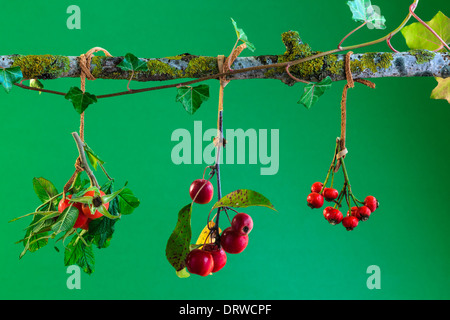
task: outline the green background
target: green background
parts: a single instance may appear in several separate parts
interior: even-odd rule
[[[228,263],[221,272],[205,278],[193,275],[186,279],[179,279],[165,257],[165,245],[176,223],[178,210],[191,201],[187,191],[191,182],[202,175],[205,165],[173,165],[170,155],[175,143],[170,140],[174,129],[185,128],[193,132],[193,120],[203,121],[204,130],[216,126],[218,82],[210,80],[211,97],[194,116],[189,116],[175,100],[176,90],[171,89],[101,100],[86,111],[86,141],[106,162],[106,168],[120,185],[127,181],[142,205],[131,215],[118,222],[110,248],[96,250],[96,272],[90,276],[82,274],[80,291],[66,288],[67,275],[62,252],[57,253],[51,245],[18,261],[22,246],[13,243],[22,238],[28,219],[7,223],[13,218],[32,211],[40,204],[32,189],[32,178],[42,176],[52,181],[60,191],[73,172],[77,151],[70,132],[78,130],[79,118],[70,103],[60,96],[25,91],[15,87],[11,93],[0,92],[0,135],[1,139],[0,174],[1,215],[0,220],[0,298],[7,299],[450,299],[450,248],[448,196],[450,141],[448,130],[450,108],[446,101],[428,99],[437,82],[432,78],[376,79],[376,91],[360,85],[348,92],[347,165],[354,192],[360,199],[372,193],[382,204],[369,220],[348,233],[341,225],[331,226],[323,219],[322,210],[309,210],[305,200],[312,183],[325,178],[340,125],[340,98],[344,82],[335,83],[310,111],[297,104],[303,85],[287,86],[277,80],[246,80],[231,82],[225,90],[224,128],[280,129],[280,165],[278,175],[260,176],[260,165],[223,165],[221,174],[224,194],[240,188],[254,189],[267,196],[277,209],[276,213],[264,207],[245,210],[255,219],[248,247],[240,255],[228,255]],[[130,52],[140,57],[162,57],[185,53],[214,56],[229,53],[236,40],[230,18],[234,18],[257,48],[255,55],[284,53],[281,32],[296,30],[313,49],[323,51],[333,49],[344,35],[357,26],[345,1],[198,1],[114,1],[27,1],[2,3],[2,37],[0,54],[56,54],[77,56],[98,45],[117,57]],[[397,27],[406,16],[411,0],[375,0],[387,20],[385,31],[363,29],[349,38],[348,45],[378,38]],[[87,82],[87,92],[102,94],[125,90],[127,81],[97,80]],[[440,10],[449,15],[448,1],[420,1],[416,12],[427,22]],[[193,239],[206,223],[209,207],[196,205],[192,217]],[[81,30],[68,30],[66,8],[73,3],[81,7]],[[381,271],[381,290],[369,290],[366,285],[369,265],[378,265]],[[44,81],[46,88],[65,92],[73,85],[79,86],[79,78]],[[391,42],[400,51],[408,50],[400,33]],[[387,51],[386,43],[354,52]],[[133,83],[132,88],[148,87],[159,83]],[[229,225],[223,218],[222,230]],[[253,55],[248,49],[241,55]],[[104,182],[101,172],[96,175]]]

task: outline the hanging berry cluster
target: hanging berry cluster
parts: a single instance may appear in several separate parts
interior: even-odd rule
[[[339,139],[337,139],[336,147],[333,159],[329,169],[324,183],[320,182],[313,183],[311,187],[311,192],[307,197],[307,204],[310,208],[315,209],[321,208],[326,201],[333,205],[326,206],[323,211],[323,215],[328,222],[333,225],[342,224],[348,231],[352,230],[357,226],[359,222],[368,220],[371,214],[378,208],[379,204],[378,200],[373,196],[369,195],[362,201],[358,200],[353,193],[351,187],[347,171],[343,157],[343,151],[340,147]],[[341,165],[344,177],[344,183],[340,193],[337,189],[333,188],[335,171],[336,173]],[[344,200],[349,208],[345,217],[341,211],[342,204]],[[327,185],[331,174],[331,179],[329,188]],[[353,201],[354,206],[350,205]]]

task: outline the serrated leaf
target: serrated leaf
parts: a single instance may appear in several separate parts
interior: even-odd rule
[[[65,266],[76,265],[83,269],[84,272],[90,275],[94,272],[95,264],[95,258],[92,246],[86,246],[86,244],[78,238],[78,235],[75,235],[72,239],[68,246],[66,247],[64,255],[64,260]]]
[[[23,79],[23,76],[20,67],[14,67],[10,68],[0,68],[0,83],[8,94],[11,90],[13,84],[18,82]]]
[[[97,102],[97,100],[96,96],[87,92],[82,93],[82,90],[77,87],[71,87],[70,89],[65,96],[65,99],[70,100],[72,103],[75,110],[80,114],[81,114],[86,110],[89,105]]]
[[[243,29],[237,27],[237,23],[231,18],[232,22],[233,25],[237,35],[237,38],[246,43],[248,50],[249,48],[252,52],[256,49],[255,47],[252,43],[248,41],[247,35],[245,33]]]
[[[378,7],[372,5],[370,0],[352,0],[347,2],[353,15],[352,16],[353,20],[360,22],[366,22],[369,29],[386,29],[385,24],[386,20],[383,15],[382,17],[379,12]]]
[[[71,229],[74,225],[78,217],[79,211],[76,207],[72,206],[69,206],[63,211],[51,228],[55,235],[60,233],[62,232],[66,232]]]
[[[312,107],[325,92],[327,90],[331,87],[332,83],[332,81],[330,77],[329,76],[324,79],[318,83],[312,83],[305,85],[303,94],[302,95],[300,99],[297,103],[299,104],[303,104],[308,109]]]
[[[442,78],[436,77],[438,78],[434,78],[437,80],[438,84],[433,90],[431,94],[431,99],[443,99],[450,103],[450,78]]]
[[[271,209],[276,211],[274,207],[266,197],[259,193],[251,190],[245,189],[239,189],[234,191],[223,197],[217,202],[214,205],[211,210],[221,207],[225,207],[244,208],[252,206],[263,206]]]
[[[189,252],[189,247],[191,239],[192,234],[191,229],[191,222],[192,204],[190,203],[181,209],[178,214],[178,220],[175,228],[168,240],[166,247],[166,257],[169,262],[175,269],[178,272],[185,268],[185,261],[186,257]]]
[[[118,198],[119,212],[124,215],[128,215],[132,213],[140,204],[140,202],[138,198],[134,196],[132,192],[129,188],[125,188],[118,196]]]
[[[38,178],[33,178],[33,188],[36,194],[41,201],[43,203],[47,202],[50,199],[58,195],[58,192],[55,186],[48,180],[44,178],[40,177]],[[57,203],[56,199],[54,202]]]
[[[410,49],[423,49],[431,51],[437,50],[441,46],[441,42],[423,25],[419,22],[416,22],[404,27],[401,31],[405,39],[407,44]],[[440,11],[427,23],[446,43],[450,43],[450,19],[441,12]]]
[[[140,59],[134,55],[130,53],[127,53],[124,58],[122,62],[116,66],[125,71],[148,71],[148,69],[147,62]]]
[[[188,113],[192,115],[200,108],[201,104],[209,99],[209,85],[202,84],[195,87],[184,86],[177,88],[177,92],[176,101],[181,102],[184,108]]]

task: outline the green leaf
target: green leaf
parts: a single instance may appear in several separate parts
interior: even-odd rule
[[[76,111],[80,114],[81,114],[86,110],[89,105],[97,102],[97,100],[96,96],[87,92],[83,93],[78,87],[71,87],[70,89],[65,96],[65,99],[70,100],[72,103]]]
[[[105,248],[108,246],[114,232],[115,231],[114,226],[118,220],[109,219],[104,217],[98,219],[92,220],[89,225],[88,237],[94,241],[98,248]]]
[[[237,27],[237,25],[235,21],[231,18],[232,22],[233,25],[237,35],[237,38],[246,43],[248,50],[249,48],[252,52],[256,49],[255,47],[252,43],[248,41],[247,35],[245,33],[243,29]]]
[[[324,93],[327,90],[331,87],[332,83],[332,81],[330,77],[329,76],[324,79],[318,83],[312,83],[308,84],[304,87],[304,91],[300,99],[297,103],[299,104],[303,104],[308,109],[315,104],[318,100]]]
[[[209,99],[209,85],[202,84],[195,87],[184,86],[177,88],[177,92],[176,101],[181,102],[183,106],[188,113],[192,115],[200,108],[201,104]]]
[[[37,79],[30,79],[30,87],[39,89],[43,89],[44,87],[44,85]],[[39,91],[39,95],[40,94],[43,92]]]
[[[176,272],[176,273],[179,278],[186,278],[190,276],[190,275],[186,268],[181,269],[183,270],[177,271]]]
[[[268,199],[261,194],[257,192],[251,190],[245,189],[239,189],[234,191],[223,197],[213,206],[211,210],[221,207],[225,207],[244,208],[252,206],[263,206],[271,209],[275,211],[275,209]]]
[[[441,46],[441,42],[423,25],[419,22],[416,22],[404,27],[401,31],[405,39],[407,44],[410,49],[423,49],[431,51],[437,50]],[[427,23],[446,43],[450,43],[450,19],[441,12],[440,11]]]
[[[77,208],[71,205],[65,209],[64,210],[58,218],[51,228],[55,235],[60,233],[62,232],[66,232],[71,229],[74,225],[78,217],[79,211]]]
[[[8,94],[11,90],[13,84],[19,82],[23,77],[20,67],[14,67],[10,68],[0,68],[0,83]]]
[[[40,177],[38,178],[33,178],[33,188],[36,194],[43,204],[44,203],[46,202],[50,199],[58,195],[58,192],[56,188],[50,181],[45,179],[45,178]],[[52,202],[57,204],[58,201],[56,199]]]
[[[450,103],[450,78],[435,78],[438,82],[438,84],[433,90],[431,94],[431,99],[443,99]]]
[[[127,53],[124,58],[122,62],[117,65],[117,67],[118,67],[125,71],[148,71],[148,69],[147,62],[142,60],[138,58],[134,55],[130,53]]]
[[[91,164],[95,170],[97,170],[97,166],[99,162],[102,166],[104,163],[105,162],[101,160],[89,146],[85,143],[84,145],[84,149]]]
[[[185,268],[185,261],[186,257],[189,252],[189,248],[192,234],[191,227],[191,222],[192,204],[188,204],[179,211],[178,216],[178,220],[175,228],[168,240],[166,247],[166,257],[170,264],[174,267],[177,272],[179,272]]]
[[[366,22],[369,29],[386,29],[385,24],[386,20],[383,15],[382,17],[379,12],[378,7],[372,5],[370,0],[352,0],[347,2],[353,15],[352,16],[353,20],[360,22]]]
[[[125,188],[119,195],[118,197],[119,211],[122,215],[128,215],[132,213],[140,204],[140,202],[138,198],[134,196],[132,192],[129,188]]]
[[[75,235],[72,239],[67,247],[66,247],[64,255],[64,260],[65,266],[76,265],[83,269],[83,271],[90,275],[94,272],[95,262],[95,258],[92,246],[86,246],[86,244],[78,238],[78,235]]]

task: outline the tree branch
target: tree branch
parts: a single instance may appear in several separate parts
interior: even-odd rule
[[[100,79],[123,79],[143,82],[182,79],[216,78],[219,73],[216,57],[183,54],[172,57],[157,58],[140,58],[147,63],[149,71],[135,71],[133,75],[130,71],[123,71],[117,66],[125,57],[109,57],[99,56],[93,57],[91,64],[91,72],[94,77]],[[354,54],[350,59],[353,79],[366,78],[399,77],[448,77],[450,68],[450,53],[434,52],[423,50],[414,50],[407,52],[389,53],[379,52]],[[282,34],[282,39],[286,49],[285,53],[281,55],[267,55],[236,58],[231,71],[227,73],[227,79],[277,79],[288,85],[293,85],[296,81],[286,73],[285,67],[288,62],[312,56],[319,53],[311,50],[308,44],[302,42],[297,32],[289,31]],[[0,57],[0,67],[6,68],[20,66],[25,79],[40,79],[44,80],[80,76],[79,57],[73,56],[47,55],[6,55]],[[291,66],[289,70],[294,77],[306,81],[318,82],[329,75],[333,81],[345,80],[344,62],[345,54],[330,54]],[[250,67],[254,70],[244,71]]]

